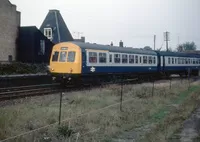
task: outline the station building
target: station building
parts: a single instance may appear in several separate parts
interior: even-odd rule
[[[16,10],[16,5],[11,4],[9,0],[0,0],[0,63],[5,63],[9,62],[16,61],[17,49],[17,43],[19,30],[20,24],[20,20],[21,14],[20,12]]]

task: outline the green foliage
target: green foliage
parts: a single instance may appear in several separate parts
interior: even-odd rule
[[[145,46],[144,49],[147,50],[151,50],[153,49],[149,46]]]
[[[46,73],[48,71],[47,66],[48,65],[42,64],[34,64],[18,63],[14,63],[10,64],[0,64],[0,75],[4,75],[19,74],[29,74],[42,73]]]
[[[188,51],[192,51],[196,50],[197,47],[195,43],[193,42],[188,42],[178,45],[177,50],[179,52]]]

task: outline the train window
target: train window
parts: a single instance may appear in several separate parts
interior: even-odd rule
[[[59,61],[62,62],[66,62],[67,54],[67,52],[63,51],[61,52],[60,53],[60,57]]]
[[[112,54],[110,54],[109,57],[109,62],[112,63]]]
[[[122,57],[122,63],[127,63],[128,61],[128,55],[123,54]]]
[[[196,64],[198,64],[198,60],[196,58]]]
[[[188,64],[190,64],[190,59],[188,59]]]
[[[172,64],[174,64],[174,58],[172,58]]]
[[[184,64],[184,58],[182,58],[182,64]]]
[[[134,55],[129,55],[129,63],[133,64],[134,62]]]
[[[171,58],[169,56],[168,60],[168,64],[171,64]]]
[[[97,53],[95,52],[89,52],[89,62],[92,63],[97,63]]]
[[[175,58],[175,64],[177,64],[177,58]]]
[[[106,59],[106,53],[99,53],[99,63],[106,63],[107,62]]]
[[[114,54],[114,62],[116,63],[120,63],[121,62],[120,55],[121,54]]]
[[[71,52],[68,52],[68,56],[67,61],[70,62],[74,62],[75,60],[75,54],[77,54],[73,51],[69,51]]]
[[[135,63],[138,64],[138,56],[136,54],[135,59]]]
[[[181,64],[181,61],[179,57],[178,60],[178,64]]]
[[[149,64],[152,64],[152,56],[149,56],[148,59]]]
[[[153,64],[156,64],[156,57],[153,57]]]
[[[147,56],[143,56],[143,63],[146,64],[147,64]]]
[[[139,63],[142,63],[142,57],[140,55],[139,59]]]
[[[193,59],[193,64],[195,64],[195,59]]]
[[[52,61],[54,62],[58,60],[59,52],[57,51],[56,50],[53,54]]]

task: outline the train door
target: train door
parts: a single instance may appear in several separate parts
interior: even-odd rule
[[[82,67],[84,68],[87,64],[86,59],[87,61],[86,56],[86,51],[82,51]]]
[[[160,60],[161,58],[160,63],[161,71],[163,71],[164,64],[163,66],[164,60],[164,56],[160,56]]]
[[[166,67],[165,62],[165,56],[162,56],[162,70],[164,73],[165,69],[165,65]]]

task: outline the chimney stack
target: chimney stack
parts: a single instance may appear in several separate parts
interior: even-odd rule
[[[122,40],[120,40],[119,45],[119,47],[123,47],[123,43]]]
[[[111,46],[113,46],[113,42],[111,42]]]

